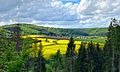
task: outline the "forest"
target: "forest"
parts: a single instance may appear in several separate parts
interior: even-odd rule
[[[120,30],[119,21],[116,19],[112,19],[110,23],[109,28],[101,28],[103,29],[99,31],[99,28],[97,32],[100,32],[97,34],[89,34],[86,32],[91,30],[87,29],[79,29],[75,30],[69,29],[58,29],[58,30],[55,28],[50,29],[46,27],[47,28],[40,29],[35,26],[34,27],[26,29],[25,27],[20,27],[23,25],[19,24],[14,24],[14,28],[13,26],[6,27],[8,26],[4,26],[0,28],[0,72],[120,72]],[[32,37],[23,38],[20,36],[25,35],[32,34],[32,30],[33,32],[33,34],[41,34],[50,36],[54,35],[55,36],[70,36],[69,39],[69,41],[66,48],[66,52],[63,54],[61,54],[61,50],[58,49],[55,54],[52,54],[47,60],[44,56],[44,52],[43,50],[44,48],[42,44],[43,43],[42,40],[39,40],[31,38]],[[100,43],[95,43],[92,41],[88,42],[84,42],[80,41],[79,48],[80,49],[76,50],[76,46],[74,36],[79,36],[76,34],[88,36],[93,35],[99,35],[106,36],[107,37],[103,46],[102,47]],[[47,30],[49,30],[51,33],[46,34]],[[31,50],[32,45],[34,45],[34,48]],[[63,33],[59,31],[64,31]],[[68,32],[68,34],[64,34],[67,32]],[[36,44],[39,43],[39,45]],[[25,30],[22,29],[24,28]],[[41,31],[42,33],[39,32]]]

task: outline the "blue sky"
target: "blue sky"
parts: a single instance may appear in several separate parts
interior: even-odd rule
[[[79,3],[81,1],[79,0],[59,0],[61,1],[65,4],[69,2],[75,3]]]
[[[120,0],[84,0],[0,0],[0,25],[4,25],[16,23],[30,23],[42,26],[61,28],[83,28],[100,27],[108,27],[109,23],[112,17],[113,18],[120,18]]]

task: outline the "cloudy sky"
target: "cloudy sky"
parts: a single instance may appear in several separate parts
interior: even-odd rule
[[[39,25],[44,26],[53,27],[70,28],[81,28],[102,27],[106,27],[108,26],[111,19],[112,18],[120,18],[120,0],[0,0],[0,25],[4,25],[9,24],[21,22],[19,23],[30,23]]]

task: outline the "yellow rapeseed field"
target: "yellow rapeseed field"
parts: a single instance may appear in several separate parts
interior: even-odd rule
[[[34,38],[34,37],[37,37],[35,35],[29,35],[29,37],[32,37],[33,39],[36,39],[36,40],[41,40],[41,44],[40,44],[40,42],[37,43],[37,44],[35,44],[34,43],[32,44],[32,48],[30,48],[31,54],[32,56],[35,56],[36,55],[37,56],[37,54],[41,46],[42,46],[42,52],[43,52],[43,55],[47,60],[52,54],[55,54],[57,51],[60,50],[61,54],[65,54],[66,53],[67,45],[69,43],[69,40],[55,40],[55,39],[47,39],[48,40],[48,42],[46,42],[46,38]],[[76,53],[80,47],[81,41],[75,41],[75,44],[76,44]],[[103,47],[104,44],[101,44],[101,47]],[[23,38],[26,38],[27,36],[23,36]],[[57,43],[54,43],[54,41],[56,41]],[[42,45],[41,44],[42,44]]]
[[[47,42],[46,43],[45,38],[37,38],[37,40],[41,40],[42,42],[41,41],[42,45],[42,48],[43,54],[45,58],[49,58],[52,54],[54,54],[59,50],[60,50],[61,54],[65,54],[66,53],[67,45],[69,41],[70,40],[60,40],[48,39],[49,42]],[[36,54],[37,55],[40,45],[40,43],[37,43],[36,48],[34,43],[32,46],[32,50],[34,51],[35,48]],[[75,41],[76,47],[76,52],[80,47],[80,43],[82,42],[78,41]],[[53,43],[53,41],[57,41],[57,44]],[[33,54],[35,53],[31,53]]]

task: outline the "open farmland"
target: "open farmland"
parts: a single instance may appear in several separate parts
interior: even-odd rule
[[[43,52],[44,57],[47,59],[53,54],[54,54],[58,51],[56,50],[60,50],[61,54],[65,54],[66,53],[67,45],[69,42],[69,40],[64,38],[61,38],[61,40],[58,36],[58,39],[56,36],[56,39],[52,37],[50,38],[51,37],[46,38],[46,36],[32,35],[28,35],[30,36],[23,36],[23,38],[30,37],[34,39],[35,40],[41,41],[39,40],[41,40]],[[78,39],[80,40],[75,40],[76,48],[76,53],[80,47],[81,42],[89,42],[93,40],[91,39]],[[37,56],[38,51],[40,48],[39,49],[40,45],[40,42],[39,42],[35,45],[33,42],[32,48],[29,50],[34,51],[30,54],[33,55],[35,55],[35,53],[34,53],[35,51]],[[99,43],[100,43],[100,45],[101,49],[104,45],[104,40],[96,39],[94,39],[93,43],[96,43],[94,44]],[[47,38],[47,42],[46,40]],[[87,47],[87,44],[86,45]]]

